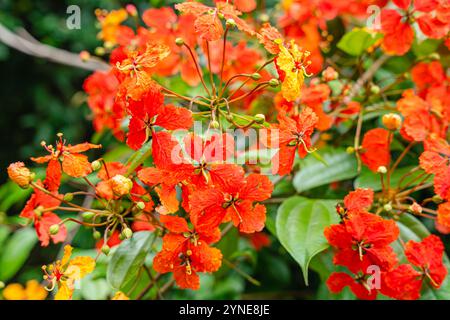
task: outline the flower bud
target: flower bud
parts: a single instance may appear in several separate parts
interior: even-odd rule
[[[102,47],[96,47],[95,49],[95,53],[97,56],[101,56],[105,55],[106,52],[104,48]]]
[[[411,212],[419,214],[422,213],[422,207],[416,202],[415,202],[411,205],[410,205],[409,209]]]
[[[58,234],[60,228],[58,224],[53,224],[55,225],[51,225],[49,229],[49,231],[50,235],[54,235]]]
[[[83,220],[87,221],[91,221],[93,218],[95,214],[93,212],[87,211],[88,212],[83,212],[82,215]]]
[[[279,82],[280,83],[278,79],[272,79],[269,81],[269,85],[272,87],[276,87],[279,86]]]
[[[103,245],[101,249],[101,251],[103,254],[108,255],[110,252],[110,247],[107,245]]]
[[[16,162],[11,164],[10,164],[7,170],[10,179],[22,188],[24,188],[24,189],[29,187],[30,182],[32,182],[34,178],[34,174],[26,167],[25,166],[23,162]]]
[[[125,7],[126,10],[130,16],[135,17],[138,15],[137,9],[135,5],[131,4],[127,4]]]
[[[115,175],[110,181],[110,183],[113,193],[118,196],[122,196],[127,194],[131,191],[133,184],[131,180],[132,179],[127,178],[122,175]]]
[[[259,124],[261,124],[265,122],[265,115],[263,114],[256,114],[254,117],[255,122]]]
[[[391,113],[383,115],[382,120],[383,125],[389,130],[390,130],[394,131],[399,129],[401,127],[402,121],[401,117],[398,114]]]
[[[177,46],[181,46],[184,45],[185,42],[184,41],[182,38],[177,38],[176,37],[175,42]]]
[[[132,237],[133,233],[133,231],[129,228],[128,227],[124,229],[123,230],[121,234],[126,239],[130,239]]]
[[[213,129],[218,129],[220,126],[219,122],[215,120],[214,120],[210,122],[210,127]]]
[[[439,195],[435,195],[432,197],[432,201],[437,204],[439,204],[443,202],[442,196],[441,198]]]
[[[145,203],[141,201],[136,203],[136,207],[140,210],[144,210],[145,208]]]
[[[346,152],[349,154],[353,154],[355,151],[354,147],[349,146],[349,147],[346,148]]]
[[[431,53],[428,57],[430,58],[428,59],[435,60],[440,60],[440,55],[438,53],[434,52],[435,53]]]
[[[67,193],[63,196],[63,200],[68,202],[72,201],[74,197],[73,193]]]
[[[234,19],[230,18],[231,19],[227,19],[226,22],[226,26],[231,27],[235,27],[236,25],[236,23]]]
[[[252,79],[256,81],[261,79],[262,76],[258,73],[253,73],[251,76]]]
[[[384,166],[379,166],[377,170],[378,173],[382,174],[386,174],[387,172],[387,168]]]
[[[79,55],[80,59],[84,62],[87,62],[91,57],[89,52],[84,50],[79,53]]]
[[[101,169],[102,165],[101,161],[97,160],[96,160],[91,163],[91,167],[93,171],[97,171],[97,170]]]
[[[322,72],[322,76],[324,80],[325,81],[327,82],[338,79],[339,75],[337,71],[333,68],[329,66]]]
[[[389,203],[388,203],[384,205],[383,208],[385,211],[391,211],[393,209],[391,204]]]
[[[101,233],[98,231],[94,231],[93,233],[93,237],[95,240],[99,240],[101,237]]]
[[[3,289],[5,286],[4,282],[0,281],[0,289]]]
[[[376,85],[372,85],[370,88],[371,93],[374,94],[379,94],[381,89],[380,88],[380,87]]]

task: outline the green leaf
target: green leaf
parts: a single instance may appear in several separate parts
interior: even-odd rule
[[[364,167],[362,170],[360,175],[355,179],[354,184],[354,188],[370,188],[374,190],[374,191],[378,191],[382,189],[381,184],[380,175],[369,170],[368,168]],[[400,181],[405,174],[411,171],[415,166],[407,166],[395,170],[391,177],[391,186],[396,187]],[[418,184],[422,179],[413,180],[425,172],[422,170],[418,170],[405,177],[403,181],[402,180],[402,185],[405,185],[411,182],[410,187],[414,186]],[[430,176],[426,182],[431,181],[434,179]],[[384,178],[385,182],[386,184],[386,178]]]
[[[0,260],[0,280],[5,282],[12,278],[21,268],[29,256],[33,248],[38,241],[35,230],[31,228],[24,228],[15,232],[6,242],[1,251]]]
[[[308,286],[308,267],[312,258],[320,252],[324,250],[329,246],[323,234],[324,228],[334,223],[337,223],[338,218],[334,208],[336,201],[332,200],[321,200],[304,198],[304,197],[295,196],[284,201],[278,210],[276,222],[276,227],[277,235],[281,243],[300,266],[302,270],[305,282]]]
[[[107,269],[107,280],[113,288],[119,290],[126,286],[131,280],[135,278],[145,261],[145,257],[149,253],[154,235],[153,233],[146,231],[134,233],[132,238],[122,242],[112,256]]]
[[[337,47],[346,53],[353,56],[360,56],[364,52],[370,47],[375,44],[376,41],[381,38],[381,34],[370,33],[364,29],[354,28],[353,30],[345,34],[339,42],[338,41]]]
[[[350,179],[357,175],[357,165],[355,157],[349,154],[343,149],[338,149],[324,148],[324,149],[317,151],[322,159],[328,164],[328,166],[321,162],[310,156],[300,161],[300,170],[295,176],[293,182],[294,186],[299,193],[307,190],[333,182]]]

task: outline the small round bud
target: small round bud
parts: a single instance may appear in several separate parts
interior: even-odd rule
[[[269,22],[270,18],[268,14],[263,13],[263,15],[262,13],[259,17],[259,20],[262,22]]]
[[[391,113],[383,115],[382,120],[383,125],[389,130],[393,131],[397,130],[401,127],[402,123],[402,119],[401,118],[398,114]]]
[[[89,52],[84,50],[79,53],[79,55],[80,59],[84,62],[87,62],[91,57]]]
[[[379,166],[377,170],[378,173],[382,174],[386,174],[387,172],[387,168],[384,166]]]
[[[261,124],[265,122],[265,115],[263,114],[256,114],[254,117],[256,123]]]
[[[54,235],[58,234],[60,228],[58,224],[53,224],[55,225],[51,225],[49,229],[49,231],[50,235]]]
[[[95,214],[93,212],[87,211],[85,212],[83,212],[82,215],[83,220],[87,221],[91,221],[93,218]]]
[[[97,56],[101,56],[105,55],[106,52],[104,48],[102,47],[96,47],[95,49],[95,53]]]
[[[256,81],[261,79],[262,76],[258,73],[253,73],[251,76],[252,79]]]
[[[95,240],[99,240],[101,237],[101,233],[98,231],[94,231],[93,233],[93,237]]]
[[[39,217],[41,217],[43,213],[43,210],[46,209],[42,206],[38,206],[38,207],[34,209],[34,213]]]
[[[222,12],[221,14],[220,10],[218,13],[217,11],[217,15],[220,19],[224,19],[224,16]],[[213,9],[208,12],[211,14],[215,14],[215,9],[214,11]]]
[[[127,4],[125,7],[126,10],[130,16],[135,17],[138,15],[137,9],[135,5],[131,4]]]
[[[141,201],[136,203],[136,207],[140,210],[144,210],[145,208],[145,203]]]
[[[280,83],[278,79],[272,79],[269,81],[269,85],[272,87],[276,87],[279,86]]]
[[[8,168],[7,167],[7,172],[10,179],[22,188],[28,188],[30,183],[32,182],[34,177],[31,172],[25,165],[23,162],[17,162],[10,164]]]
[[[339,75],[337,71],[333,68],[329,66],[322,72],[322,76],[324,80],[325,81],[327,82],[338,79]]]
[[[72,201],[74,197],[73,193],[67,193],[63,196],[63,200],[68,202]]]
[[[391,211],[393,209],[391,204],[389,202],[387,205],[386,203],[383,207],[384,210],[387,211]]]
[[[121,234],[124,236],[125,239],[130,239],[132,237],[133,233],[133,232],[130,228],[126,228],[124,229],[123,230]]]
[[[92,170],[94,171],[101,170],[99,169],[103,166],[102,165],[101,161],[97,160],[96,160],[92,162],[91,165]]]
[[[117,195],[118,196],[122,196],[127,194],[131,191],[133,184],[133,182],[128,178],[122,175],[115,175],[110,181],[110,183],[113,193]]]
[[[379,86],[375,85],[372,85],[370,88],[370,90],[372,94],[376,94],[380,93],[380,89],[381,90]]]
[[[227,121],[232,122],[234,119],[233,115],[230,113],[231,114],[226,114],[225,119],[226,117]]]
[[[115,45],[115,43],[110,41],[105,41],[104,43],[104,47],[109,50],[113,49]]]
[[[349,147],[346,148],[346,152],[349,154],[353,154],[355,151],[354,147],[349,146]]]
[[[439,204],[443,202],[442,196],[441,198],[439,195],[435,195],[432,197],[432,201],[437,204]]]
[[[422,207],[417,203],[415,202],[411,205],[410,205],[409,209],[411,212],[419,214],[422,213]]]
[[[101,251],[103,254],[108,255],[110,252],[110,247],[107,245],[103,245],[101,249]]]
[[[5,286],[4,282],[0,281],[0,289],[3,289]]]
[[[235,27],[236,25],[236,23],[234,19],[230,18],[231,19],[227,19],[226,22],[226,26],[231,27]]]
[[[184,45],[185,42],[184,41],[182,38],[177,38],[176,37],[175,42],[177,46],[181,46]]]
[[[120,233],[118,237],[120,241],[122,241],[126,239],[124,235],[121,233],[121,235]]]
[[[213,129],[218,129],[220,126],[219,122],[215,120],[214,120],[210,122],[210,127]]]

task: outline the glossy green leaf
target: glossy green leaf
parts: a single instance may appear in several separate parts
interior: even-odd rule
[[[132,238],[122,242],[112,256],[107,269],[107,280],[112,287],[119,290],[126,286],[131,280],[135,278],[139,270],[145,262],[145,256],[149,253],[154,234],[150,232],[145,231],[134,233]]]
[[[323,234],[324,228],[332,224],[337,222],[338,218],[334,208],[336,201],[332,200],[322,200],[303,198],[305,197],[294,196],[283,202],[278,210],[276,222],[276,227],[277,235],[281,243],[301,267],[306,285],[308,282],[308,267],[311,260],[315,255],[324,250],[329,246]]]
[[[320,186],[336,181],[339,181],[354,178],[357,174],[357,165],[355,156],[347,153],[344,149],[324,148],[324,149],[317,151],[320,155],[320,157],[329,165],[327,165],[311,156],[306,157],[305,159],[300,161],[300,171],[295,175],[293,183],[298,193]]]
[[[0,280],[5,282],[12,278],[20,269],[29,257],[31,251],[38,241],[35,230],[31,228],[24,228],[17,231],[8,239],[6,241],[0,252]]]
[[[340,41],[338,42],[337,47],[348,54],[354,56],[360,56],[364,52],[370,47],[375,44],[376,41],[381,38],[380,34],[371,33],[363,29],[356,28],[344,35]]]

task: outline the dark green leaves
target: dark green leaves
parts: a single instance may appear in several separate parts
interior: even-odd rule
[[[307,190],[333,182],[354,178],[357,174],[357,165],[355,157],[349,154],[343,149],[338,149],[324,148],[323,150],[317,151],[326,164],[318,160],[313,157],[309,156],[300,162],[300,170],[295,176],[293,182],[294,186],[299,193]]]
[[[279,208],[276,221],[276,227],[277,235],[281,243],[291,255],[299,264],[303,272],[305,283],[308,284],[308,267],[312,258],[320,252],[326,249],[328,245],[323,233],[325,227],[337,222],[338,218],[335,212],[334,206],[337,201],[331,200],[324,200],[308,199],[303,197],[295,196],[286,200]]]
[[[146,255],[149,253],[154,235],[150,232],[144,231],[135,233],[132,238],[122,242],[112,256],[107,271],[107,279],[111,286],[116,289],[119,290],[126,286],[129,282],[137,276],[139,270],[144,264]]]

